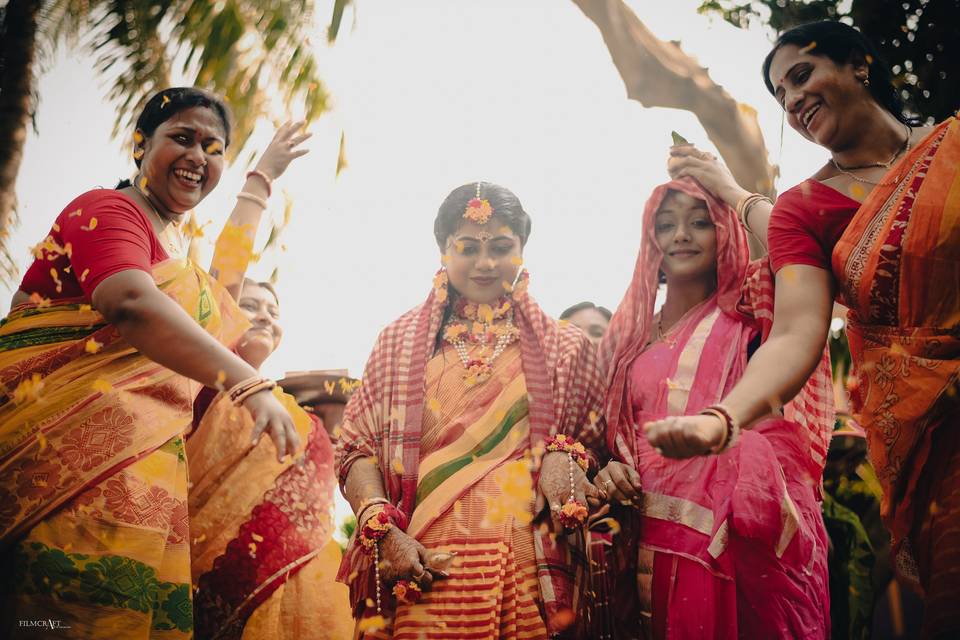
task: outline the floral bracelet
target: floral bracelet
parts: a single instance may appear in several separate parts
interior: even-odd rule
[[[401,579],[396,582],[392,589],[392,593],[399,603],[410,605],[415,604],[419,601],[422,594],[422,589],[417,581]]]
[[[563,434],[556,434],[547,443],[545,448],[549,452],[562,452],[567,453],[569,466],[570,494],[566,502],[562,507],[554,506],[560,524],[567,529],[573,529],[582,525],[586,520],[589,512],[585,504],[575,498],[576,486],[574,474],[575,464],[579,465],[584,472],[589,468],[589,461],[585,449],[582,444]]]

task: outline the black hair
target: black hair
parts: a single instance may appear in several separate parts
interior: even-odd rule
[[[596,305],[589,301],[584,301],[568,308],[561,313],[559,319],[564,321],[576,313],[583,310],[594,309],[606,318],[608,322],[612,319],[612,314],[610,310],[602,306]]]
[[[493,217],[502,221],[520,238],[521,246],[525,245],[531,231],[532,222],[516,195],[507,188],[489,182],[480,182],[480,198],[488,201],[493,210]],[[434,234],[438,245],[443,252],[448,237],[458,230],[464,222],[463,215],[470,200],[477,196],[477,183],[469,183],[454,189],[441,204],[434,223]]]
[[[795,45],[801,47],[812,47],[809,53],[826,57],[838,65],[843,65],[861,58],[868,64],[869,74],[869,84],[867,88],[875,100],[879,104],[901,122],[908,123],[908,119],[904,114],[904,104],[900,94],[894,86],[890,69],[871,42],[858,30],[844,23],[837,21],[825,20],[797,26],[781,34],[773,47],[764,60],[762,70],[764,82],[769,92],[774,96],[776,91],[769,77],[770,66],[777,51],[785,45]]]
[[[193,87],[175,87],[162,90],[151,97],[146,103],[135,124],[136,129],[146,138],[151,137],[159,126],[181,111],[196,107],[206,107],[213,111],[220,118],[224,131],[224,148],[229,147],[232,124],[232,117],[229,108],[221,97],[205,90]],[[118,189],[131,186],[130,180],[123,180],[115,187]],[[135,157],[135,163],[139,169],[142,157]]]

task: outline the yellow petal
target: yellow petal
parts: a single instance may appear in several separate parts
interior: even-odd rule
[[[104,394],[108,393],[113,390],[112,384],[103,378],[99,378],[92,383],[92,388],[96,391],[100,393]]]
[[[357,624],[357,628],[359,632],[375,631],[385,627],[386,623],[382,615],[374,615],[374,616],[362,618]]]
[[[86,341],[85,346],[85,350],[87,353],[94,354],[98,352],[102,348],[103,344],[99,342],[92,338],[91,338]]]

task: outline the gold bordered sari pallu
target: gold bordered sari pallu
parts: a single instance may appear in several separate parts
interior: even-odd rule
[[[0,380],[6,392],[0,401],[0,528],[4,556],[13,569],[3,597],[4,625],[27,619],[55,619],[75,637],[189,637],[192,633],[187,502],[187,470],[182,435],[191,423],[195,383],[149,360],[131,347],[103,317],[80,299],[17,307],[0,326]],[[208,332],[225,344],[232,344],[248,326],[227,291],[191,262],[168,260],[153,267],[154,282]]]
[[[903,576],[919,582],[927,593],[925,627],[939,617],[952,617],[952,625],[960,624],[956,611],[960,596],[960,408],[956,391],[960,363],[960,121],[952,117],[941,124],[897,164],[863,202],[833,252],[833,271],[839,282],[842,301],[851,308],[848,335],[859,386],[853,399],[867,432],[870,457],[884,490],[880,512],[890,530],[897,567]]]
[[[302,442],[296,456],[278,463],[274,443],[266,436],[255,446],[249,445],[254,423],[248,411],[234,406],[225,394],[218,394],[187,441],[192,485],[189,496],[192,568],[195,586],[195,637],[222,640],[268,637],[275,639],[290,638],[317,640],[349,637],[352,626],[346,587],[333,579],[340,560],[339,547],[332,541],[334,476],[332,444],[320,421],[298,406],[295,399],[278,388],[273,393],[289,412]]]

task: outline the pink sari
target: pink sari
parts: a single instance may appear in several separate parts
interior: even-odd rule
[[[639,428],[644,422],[670,415],[690,415],[720,400],[743,375],[751,341],[766,338],[772,318],[772,275],[765,260],[749,264],[744,234],[731,210],[688,179],[658,186],[647,204],[644,217],[644,236],[633,281],[611,324],[610,336],[601,347],[610,385],[607,400],[608,441],[617,458],[632,465],[640,472],[644,489],[640,512],[623,513],[618,585],[630,584],[615,596],[617,611],[630,613],[635,629],[621,628],[617,637],[637,637],[636,616],[649,616],[648,626],[655,637],[823,638],[829,635],[827,540],[820,513],[819,484],[833,418],[826,358],[796,401],[744,433],[737,444],[723,455],[681,460],[665,459],[650,447]],[[706,201],[717,230],[718,291],[686,314],[662,341],[647,345],[662,253],[653,237],[654,216],[671,188]]]

